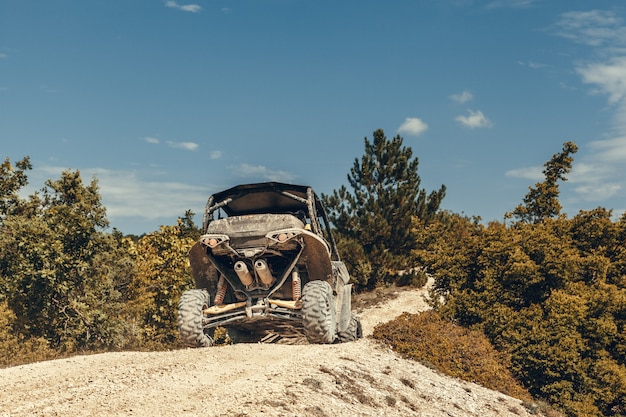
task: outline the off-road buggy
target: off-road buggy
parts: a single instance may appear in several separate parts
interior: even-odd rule
[[[210,196],[204,212],[201,238],[190,250],[190,265],[196,288],[183,293],[178,306],[178,324],[181,341],[187,346],[204,347],[213,345],[213,334],[216,327],[227,328],[231,341],[253,340],[258,336],[296,331],[304,335],[309,343],[334,343],[354,340],[362,336],[360,320],[351,312],[351,286],[347,269],[339,257],[322,202],[310,187],[272,182],[237,186]]]

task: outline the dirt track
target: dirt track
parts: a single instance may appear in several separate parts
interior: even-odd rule
[[[312,416],[320,417],[330,416],[481,416],[530,416],[520,401],[473,384],[444,376],[415,362],[404,360],[369,337],[375,324],[390,320],[404,311],[417,312],[426,308],[421,291],[408,291],[382,306],[374,307],[360,313],[364,327],[365,338],[356,342],[336,345],[278,344],[243,344],[202,349],[184,349],[166,352],[147,353],[133,352],[99,354],[31,364],[0,370],[0,417],[37,416]]]

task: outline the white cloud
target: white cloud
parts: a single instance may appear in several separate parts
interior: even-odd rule
[[[605,202],[614,197],[619,197],[620,191],[626,187],[626,179],[623,174],[623,164],[626,160],[626,138],[597,141],[593,142],[589,145],[587,154],[581,155],[581,159],[574,161],[571,173],[567,174],[568,181],[574,186],[573,191],[575,195],[574,201],[597,202],[595,203]]]
[[[594,151],[596,157],[604,161],[621,164],[626,163],[626,136],[611,138],[612,139],[594,141],[590,143],[591,150]]]
[[[508,8],[519,9],[528,8],[534,6],[539,0],[496,0],[489,3],[484,7],[487,9],[497,9]]]
[[[626,27],[622,18],[614,12],[603,10],[592,10],[583,12],[569,12],[561,14],[558,21],[550,28],[555,35],[568,39],[576,43],[590,47],[595,60],[573,65],[583,84],[591,85],[591,93],[605,95],[613,113],[613,125],[611,131],[606,133],[606,138],[588,143],[586,149],[581,146],[580,159],[576,160],[568,177],[574,186],[573,191],[575,196],[571,201],[600,202],[617,204],[623,207],[624,201],[623,191],[626,187],[626,178],[623,167],[626,160]]]
[[[468,110],[470,116],[457,116],[455,120],[464,126],[471,129],[478,128],[485,128],[490,127],[493,125],[491,121],[479,110],[479,111]]]
[[[175,219],[184,214],[187,209],[198,210],[203,208],[209,195],[209,187],[200,187],[178,182],[166,181],[159,181],[163,174],[151,172],[140,172],[128,170],[114,170],[98,168],[79,169],[83,184],[89,184],[94,176],[97,180],[103,205],[107,208],[107,216],[115,228],[117,221],[124,222],[124,219],[133,218],[148,220],[162,219],[169,218],[169,224],[175,224]],[[43,166],[34,168],[29,178],[31,182],[26,192],[29,194],[41,188],[47,179],[57,180],[63,171],[71,168],[55,166]]]
[[[559,36],[566,38],[578,43],[596,47],[608,44],[626,44],[626,27],[622,26],[622,19],[613,12],[601,10],[593,10],[584,12],[573,11],[561,14],[560,19],[553,27],[554,33]]]
[[[592,184],[582,185],[574,188],[575,193],[581,196],[584,200],[593,202],[598,201],[605,201],[612,197],[616,195],[621,188],[620,184],[612,183],[603,183],[601,184]]]
[[[543,169],[545,168],[542,166],[532,166],[530,167],[526,167],[517,169],[513,169],[506,172],[505,175],[509,177],[526,179],[531,180],[537,182],[542,181],[544,178]]]
[[[262,165],[254,165],[243,163],[233,169],[240,177],[251,178],[255,178],[256,180],[263,181],[290,182],[294,180],[296,176],[286,171],[269,169]]]
[[[160,142],[160,140],[156,138],[152,137],[145,137],[143,140],[148,143],[153,144],[159,144]]]
[[[212,151],[210,155],[210,158],[214,160],[216,159],[220,159],[222,156],[222,152],[218,150],[214,150],[216,151]]]
[[[186,142],[164,141],[169,147],[179,149],[187,150],[191,151],[195,151],[199,148],[199,144],[192,142]],[[146,137],[142,139],[147,143],[154,144],[159,144],[162,142],[158,138],[152,137]],[[212,159],[215,159],[212,154]]]
[[[614,175],[612,167],[595,163],[574,162],[570,174],[566,174],[567,182],[573,185],[572,190],[575,196],[568,199],[570,203],[574,203],[582,201],[589,202],[600,202],[605,201],[617,195],[623,187],[618,182],[613,181]],[[533,166],[510,170],[504,174],[508,177],[519,178],[533,181],[534,183],[543,182],[545,178],[543,171],[545,167],[541,166]]]
[[[464,90],[462,93],[456,94],[451,95],[450,98],[454,101],[462,104],[472,100],[473,99],[473,95],[471,92]]]
[[[428,125],[419,118],[406,118],[403,124],[398,128],[397,132],[403,134],[409,135],[416,136],[420,135],[428,129]]]
[[[606,175],[602,170],[598,164],[588,163],[576,161],[575,162],[572,167],[572,171],[567,175],[568,180],[574,183],[596,182],[600,182]]]
[[[194,13],[199,13],[202,9],[201,5],[193,4],[182,5],[174,1],[166,1],[165,5],[170,8],[174,8],[182,11]]]
[[[8,55],[4,53],[0,53],[0,59],[4,59],[8,58]]]
[[[575,70],[582,76],[583,83],[592,84],[597,86],[597,92],[609,95],[609,102],[612,104],[622,101],[626,96],[626,57],[615,57],[604,63],[594,63],[579,67]]]
[[[532,61],[524,62],[526,61],[518,61],[518,63],[519,65],[527,67],[531,69],[539,69],[547,67],[547,65],[545,64],[539,63]]]
[[[104,204],[107,208],[107,213],[110,218],[129,217],[139,217],[147,219],[153,219],[170,216],[179,216],[184,214],[185,210],[202,206],[203,201],[209,196],[206,188],[189,185],[184,183],[163,181],[146,181],[138,177],[136,173],[131,172],[102,170],[96,173],[98,180]]]
[[[193,151],[197,150],[200,146],[196,143],[192,142],[179,142],[167,141],[168,146],[169,146],[173,148],[186,150]]]

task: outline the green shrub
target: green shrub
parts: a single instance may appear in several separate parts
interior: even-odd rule
[[[193,281],[189,269],[188,252],[195,242],[192,238],[184,236],[184,230],[180,224],[176,226],[161,226],[159,231],[143,236],[132,249],[137,272],[129,286],[129,293],[130,299],[126,307],[129,319],[137,325],[136,343],[141,347],[158,350],[178,345],[177,318],[177,304],[183,292],[193,286]]]
[[[426,271],[418,268],[414,268],[410,270],[398,275],[395,281],[396,285],[400,287],[407,286],[415,287],[420,288],[426,285],[429,277]]]
[[[542,398],[561,409],[571,416],[626,416],[626,272],[626,252],[623,245],[626,227],[626,216],[613,225],[609,220],[610,212],[598,209],[591,212],[582,212],[571,220],[564,217],[549,219],[537,224],[516,223],[509,227],[499,223],[491,223],[487,228],[471,230],[471,235],[460,240],[444,234],[434,252],[428,267],[435,277],[433,296],[435,310],[443,316],[465,327],[483,331],[496,349],[510,354],[512,371],[533,396]]]
[[[15,319],[15,315],[5,302],[0,302],[0,367],[5,367],[45,360],[55,358],[57,354],[48,344],[48,343],[43,337],[26,339],[13,331]]]

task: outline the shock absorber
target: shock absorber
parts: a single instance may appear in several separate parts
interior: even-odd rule
[[[220,275],[220,277],[218,281],[216,294],[214,300],[214,305],[222,305],[224,301],[225,296],[227,289],[227,285],[223,276],[224,275]]]
[[[299,274],[297,270],[292,271],[292,298],[294,301],[298,300],[301,296],[301,282]]]

